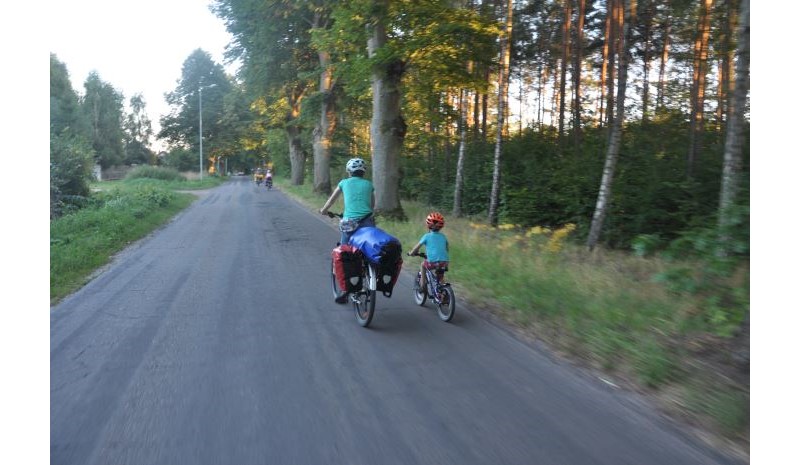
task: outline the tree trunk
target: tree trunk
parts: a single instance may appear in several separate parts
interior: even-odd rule
[[[330,171],[331,145],[332,138],[336,123],[335,110],[334,106],[332,69],[330,65],[330,56],[328,52],[319,51],[318,56],[322,72],[320,78],[320,92],[322,96],[322,102],[320,118],[313,132],[314,181],[314,192],[327,195],[331,193]]]
[[[733,68],[734,64],[733,56],[735,52],[733,44],[733,36],[736,30],[736,20],[737,12],[733,0],[725,0],[724,8],[728,20],[725,22],[724,33],[720,55],[719,72],[718,99],[716,117],[718,129],[722,131],[728,118],[729,101],[732,97],[735,72]]]
[[[473,136],[476,141],[480,133],[480,127],[479,123],[480,119],[480,94],[477,90],[474,92],[473,123]]]
[[[560,97],[559,108],[559,115],[558,132],[559,144],[563,150],[564,120],[567,99],[566,94],[567,66],[570,60],[570,45],[571,27],[572,5],[572,0],[564,0],[564,18],[562,28],[562,55],[560,75],[560,82],[559,93]]]
[[[460,108],[460,122],[461,120],[459,139],[459,146],[456,173],[453,208],[453,216],[458,217],[462,217],[462,197],[464,181],[464,166],[466,154],[466,139],[467,129],[466,124],[468,100],[469,98],[466,91],[462,88],[459,102]]]
[[[606,98],[606,112],[605,119],[606,125],[610,128],[614,119],[614,105],[615,99],[614,95],[615,77],[614,72],[616,65],[616,57],[618,50],[618,39],[619,13],[617,5],[620,0],[608,0],[608,7],[611,18],[609,26],[608,63],[608,72]]]
[[[719,210],[719,220],[720,242],[719,255],[726,255],[729,242],[728,231],[733,219],[730,210],[738,194],[741,171],[744,117],[744,112],[749,85],[749,69],[750,59],[749,40],[750,36],[749,13],[749,0],[742,0],[740,7],[739,20],[737,31],[737,52],[738,58],[736,64],[734,90],[729,109],[726,136]]]
[[[578,153],[581,142],[581,83],[583,55],[584,26],[586,11],[586,0],[578,0],[578,14],[576,32],[575,57],[573,69],[574,87],[573,112],[573,132],[575,149]]]
[[[650,1],[646,12],[643,37],[644,42],[643,47],[643,77],[642,100],[642,118],[645,123],[649,120],[649,99],[650,101],[649,91],[650,55],[650,48],[651,44],[653,12],[654,4]]]
[[[300,137],[300,130],[296,125],[292,124],[285,127],[289,149],[289,154],[291,169],[291,185],[302,185],[304,181],[304,171],[306,154],[303,150]]]
[[[701,144],[704,121],[704,112],[708,46],[708,40],[710,32],[710,19],[713,0],[703,0],[698,27],[698,33],[695,41],[694,52],[693,83],[692,87],[690,125],[690,139],[687,157],[687,178],[693,178],[697,154]]]
[[[302,185],[304,182],[304,177],[306,154],[302,147],[301,138],[300,139],[301,130],[298,125],[298,121],[304,90],[301,86],[297,86],[288,91],[288,100],[291,108],[287,117],[285,128],[289,149],[289,154],[291,169],[291,185]]]
[[[371,78],[373,98],[373,111],[370,131],[371,137],[373,183],[375,187],[375,211],[392,218],[404,218],[399,196],[399,157],[406,131],[406,125],[401,114],[401,80],[404,69],[404,63],[396,58],[383,65],[374,66]],[[379,17],[371,27],[371,33],[368,42],[368,53],[371,58],[375,56],[378,50],[386,45],[387,37],[383,17]],[[380,6],[386,11],[387,1],[380,2]]]
[[[498,222],[499,211],[500,181],[500,171],[504,121],[505,108],[508,89],[510,62],[510,55],[513,13],[513,0],[507,0],[506,26],[504,36],[501,43],[502,65],[499,71],[498,84],[498,107],[497,136],[495,145],[494,164],[488,221],[492,226],[496,226]]]
[[[610,138],[597,201],[587,241],[587,247],[592,250],[599,240],[605,218],[608,210],[612,192],[612,185],[617,161],[621,145],[627,79],[628,63],[627,42],[636,7],[636,0],[624,0],[626,5],[620,5],[624,11],[620,11],[620,49],[618,71],[617,107],[616,116],[610,129]],[[613,0],[613,1],[621,4],[623,0]]]
[[[667,17],[664,24],[663,39],[663,45],[660,58],[658,85],[656,106],[656,110],[662,109],[664,105],[664,101],[666,80],[666,65],[668,61],[669,55],[670,37],[672,24],[671,23],[671,18],[669,15],[670,8],[669,1],[666,1],[667,13]]]
[[[602,51],[602,62],[600,80],[600,91],[601,93],[599,101],[598,124],[600,128],[604,127],[606,106],[605,108],[609,57],[611,36],[611,29],[612,25],[611,20],[613,15],[612,10],[613,0],[608,0],[604,32],[604,39]]]

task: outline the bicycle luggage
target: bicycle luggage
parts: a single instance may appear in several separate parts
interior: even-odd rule
[[[366,226],[357,229],[349,239],[349,243],[358,248],[370,262],[378,265],[377,290],[383,292],[384,296],[390,297],[394,286],[398,278],[402,265],[402,248],[399,240],[377,227]]]
[[[385,297],[391,297],[394,285],[395,285],[399,276],[403,262],[401,246],[399,242],[391,242],[383,247],[380,258],[378,268],[377,290],[382,292]]]
[[[363,262],[362,253],[355,247],[349,244],[342,244],[332,250],[332,257],[334,265],[334,271],[339,288],[348,292],[354,292],[362,288]]]

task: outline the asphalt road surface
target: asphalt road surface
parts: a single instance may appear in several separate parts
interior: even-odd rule
[[[206,192],[170,224],[123,253],[92,282],[51,309],[50,351],[50,463],[87,465],[262,464],[716,464],[735,462],[697,443],[635,398],[548,356],[461,306],[451,324],[441,322],[430,304],[421,308],[413,303],[410,274],[402,274],[392,299],[378,298],[375,319],[368,330],[357,325],[351,306],[335,304],[330,293],[329,254],[338,236],[331,220],[303,209],[278,190],[266,191],[244,177]],[[419,263],[407,259],[406,271]]]

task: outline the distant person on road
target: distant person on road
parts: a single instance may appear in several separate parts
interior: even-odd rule
[[[354,158],[347,161],[346,168],[349,177],[340,181],[328,200],[320,210],[321,214],[326,215],[328,210],[340,195],[343,194],[344,204],[343,217],[340,222],[339,228],[341,233],[341,244],[346,244],[353,233],[362,226],[375,226],[373,211],[375,202],[374,193],[374,187],[371,181],[363,178],[366,171],[366,162],[360,158]]]
[[[444,227],[445,223],[444,217],[438,212],[431,212],[426,218],[426,225],[429,232],[423,235],[420,240],[409,253],[409,255],[416,255],[421,247],[425,245],[427,258],[423,262],[420,269],[421,278],[420,281],[420,288],[425,289],[427,282],[426,269],[446,268],[449,263],[449,244],[446,236],[440,230]]]
[[[266,170],[265,179],[265,183],[266,187],[271,188],[273,180],[272,171],[269,169]]]

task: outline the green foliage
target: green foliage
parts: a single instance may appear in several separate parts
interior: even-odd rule
[[[204,154],[212,155],[216,149],[217,139],[224,137],[225,130],[221,124],[224,113],[224,97],[232,88],[232,84],[226,75],[222,66],[214,61],[208,52],[198,49],[191,53],[183,63],[181,77],[175,89],[167,94],[166,99],[171,107],[171,114],[161,117],[161,130],[157,136],[172,144],[189,148],[199,154],[200,98],[202,92],[202,106],[204,149]]]
[[[128,186],[123,184],[111,190],[98,193],[85,208],[52,221],[50,225],[50,293],[51,301],[59,299],[81,286],[93,271],[109,261],[111,256],[133,241],[142,237],[166,221],[181,209],[189,205],[194,197],[187,194],[176,194],[157,186]]]
[[[668,381],[675,376],[677,367],[672,354],[656,341],[652,339],[648,339],[638,344],[634,357],[634,365],[637,373],[641,381],[646,385],[652,387],[657,387]]]
[[[124,149],[123,142],[125,135],[122,127],[123,121],[123,95],[108,83],[102,81],[96,72],[91,72],[84,83],[85,93],[81,105],[81,109],[86,120],[90,122],[92,146],[98,161],[104,168],[121,163],[124,157]]]
[[[166,167],[182,172],[192,171],[199,172],[199,152],[180,147],[177,147],[170,149],[162,161],[162,164]]]
[[[128,172],[125,177],[126,180],[141,178],[147,178],[164,180],[169,181],[183,181],[186,179],[177,170],[170,168],[151,166],[139,166]]]
[[[67,211],[80,207],[89,193],[89,183],[93,178],[92,172],[93,162],[93,151],[87,140],[79,136],[73,135],[69,129],[65,129],[60,135],[51,134],[50,155],[50,214],[51,218],[59,216]]]

